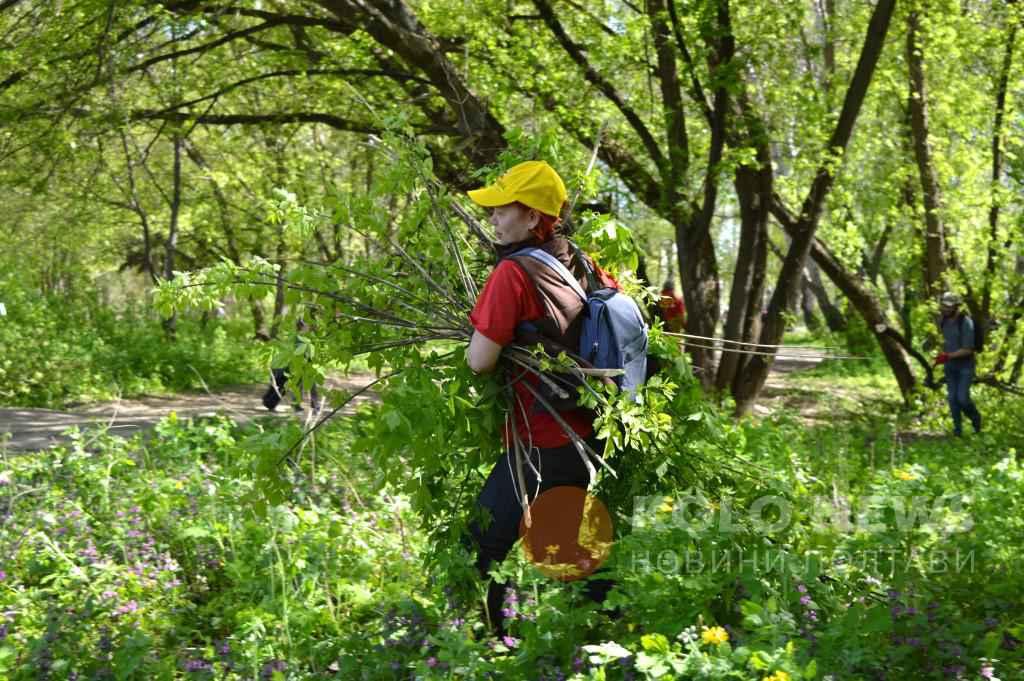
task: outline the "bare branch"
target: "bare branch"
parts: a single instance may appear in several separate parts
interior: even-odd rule
[[[163,120],[179,122],[194,122],[206,125],[254,125],[266,123],[282,124],[287,123],[319,123],[343,131],[371,134],[380,134],[381,126],[346,119],[330,114],[315,112],[286,112],[263,114],[196,114],[188,112],[144,110],[134,110],[129,117],[133,120]],[[450,126],[430,126],[419,126],[418,132],[425,134],[458,135],[460,131]]]
[[[647,152],[659,169],[665,168],[665,158],[656,140],[637,113],[626,102],[624,98],[606,78],[597,72],[586,57],[586,49],[571,39],[558,19],[548,0],[533,0],[534,4],[564,50],[583,71],[586,79],[601,91],[603,95],[615,105],[639,137]]]

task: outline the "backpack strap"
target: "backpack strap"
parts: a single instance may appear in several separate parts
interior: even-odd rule
[[[580,286],[579,283],[567,268],[556,258],[542,249],[536,248],[526,248],[515,252],[509,256],[526,256],[531,257],[545,264],[557,273],[562,279],[580,298],[585,304],[587,301],[587,295]],[[588,267],[587,271],[589,280],[592,275]]]
[[[964,329],[965,321],[969,318],[969,314],[965,311],[958,314],[958,341],[962,349],[964,346],[963,342],[964,340]],[[977,328],[975,325],[974,332],[974,342],[972,345],[971,349],[974,350],[977,343]]]
[[[582,264],[585,271],[589,290],[594,292],[602,288],[597,280],[596,274],[590,260],[586,257],[574,242],[569,241],[570,246],[577,258]]]

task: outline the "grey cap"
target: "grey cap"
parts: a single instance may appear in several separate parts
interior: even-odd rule
[[[945,307],[955,307],[961,305],[961,298],[958,294],[948,291],[943,293],[940,299],[940,304]]]

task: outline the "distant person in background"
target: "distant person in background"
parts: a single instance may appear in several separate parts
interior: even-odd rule
[[[664,284],[659,302],[659,310],[666,329],[671,332],[677,333],[682,332],[685,324],[685,306],[681,294],[677,292],[673,280],[667,280]]]
[[[287,368],[273,368],[272,373],[272,380],[264,394],[262,400],[263,405],[270,411],[274,411],[282,400],[287,390],[287,384],[289,377]],[[310,391],[310,408],[315,412],[321,409],[323,401],[314,385]],[[309,332],[309,325],[300,317],[296,322],[296,332],[300,334]],[[303,394],[301,387],[294,392],[298,400],[292,404],[293,410],[300,410]],[[297,337],[296,343],[297,347],[300,342]]]
[[[941,315],[938,324],[943,337],[943,351],[935,358],[935,365],[943,365],[947,386],[947,396],[954,428],[954,436],[962,436],[962,414],[967,414],[975,432],[981,432],[981,416],[970,396],[970,387],[974,379],[976,367],[975,350],[975,329],[973,321],[970,316],[959,311],[961,300],[959,295],[951,292],[945,292],[940,299],[940,307]]]

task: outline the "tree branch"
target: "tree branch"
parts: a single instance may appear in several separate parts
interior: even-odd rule
[[[408,80],[415,81],[429,85],[429,81],[415,75],[392,70],[356,69],[292,69],[265,73],[250,77],[225,86],[215,92],[190,100],[181,102],[160,111],[167,112],[189,107],[211,100],[215,100],[228,93],[238,88],[258,81],[281,77],[326,75],[345,76],[360,75],[370,77],[386,77],[396,80]]]
[[[648,0],[647,4],[657,59],[657,72],[663,102],[665,135],[668,142],[669,167],[661,169],[667,213],[677,202],[676,196],[688,169],[689,161],[688,135],[675,55],[671,47],[669,30],[664,20],[665,7],[662,0]]]
[[[267,123],[281,124],[288,123],[319,123],[343,131],[371,134],[378,134],[383,131],[380,126],[346,119],[330,114],[315,112],[286,112],[263,114],[195,114],[188,112],[141,110],[134,110],[130,115],[131,120],[163,120],[177,122],[194,122],[205,125],[253,125]],[[420,126],[417,131],[423,134],[458,135],[460,131],[450,126]]]
[[[707,122],[711,125],[712,119],[711,108],[706,98],[704,89],[699,79],[692,56],[689,51],[683,38],[678,13],[675,6],[675,0],[666,0],[676,44],[687,66],[687,70],[690,77],[690,95],[700,107]]]
[[[809,192],[802,206],[800,220],[804,230],[816,226],[825,198],[835,179],[835,156],[844,154],[883,47],[895,5],[895,0],[878,0],[870,20],[861,54],[845,96],[839,118],[827,144],[825,153],[827,157],[819,167]]]
[[[533,0],[545,23],[555,36],[562,48],[579,67],[583,69],[586,80],[592,84],[608,99],[615,105],[639,137],[648,154],[659,169],[665,168],[665,158],[655,139],[637,113],[627,104],[622,96],[611,83],[595,70],[585,55],[585,49],[576,43],[569,37],[548,0]]]

